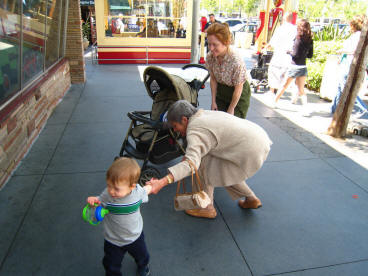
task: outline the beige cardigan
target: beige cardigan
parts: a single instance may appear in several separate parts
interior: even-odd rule
[[[267,134],[261,127],[247,120],[239,118],[224,112],[218,111],[200,110],[190,118],[188,123],[186,136],[187,144],[185,158],[192,160],[199,170],[207,185],[215,186],[229,186],[242,183],[246,179],[254,175],[261,166],[267,157],[272,143]],[[180,180],[189,175],[191,172],[188,162],[181,162],[168,169],[176,181]]]

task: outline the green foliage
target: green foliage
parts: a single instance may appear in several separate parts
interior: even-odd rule
[[[256,12],[258,7],[260,3],[260,1],[258,0],[248,0],[247,2],[246,0],[245,6],[245,10],[246,14],[251,15],[257,15]]]
[[[308,74],[308,76],[306,82],[306,87],[310,90],[314,91],[319,92],[321,86],[323,74],[324,64],[318,63],[313,63],[307,62]]]
[[[89,39],[91,31],[89,18],[85,21],[87,22],[83,22],[82,25],[82,30],[83,38],[85,38]]]
[[[353,18],[353,16],[359,14],[363,14],[367,11],[368,5],[368,1],[364,0],[312,0],[299,0],[299,11],[298,18],[306,18],[311,21],[317,18],[326,17],[340,18],[345,20],[347,24],[349,20]]]
[[[200,3],[200,8],[203,9],[207,10],[208,13],[217,13],[225,11],[227,14],[231,14],[234,12],[241,12],[242,15],[246,13],[246,16],[257,16],[258,14],[257,10],[262,1],[260,0],[249,0],[245,1],[241,0],[201,0]]]
[[[314,91],[319,92],[322,80],[325,64],[329,55],[336,55],[341,48],[342,48],[343,40],[333,40],[331,41],[314,41],[314,53],[312,59],[307,59],[308,77],[306,83],[307,88]]]
[[[314,34],[313,39],[315,41],[323,41],[340,40],[344,40],[350,36],[350,33],[347,32],[347,28],[349,28],[349,26],[344,27],[343,29],[339,29],[339,28],[333,26],[333,24],[331,24],[326,26],[321,30],[319,31]]]

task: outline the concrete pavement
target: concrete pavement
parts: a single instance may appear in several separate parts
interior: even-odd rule
[[[291,121],[281,113],[268,107],[260,98],[267,95],[253,95],[249,112],[248,119],[262,126],[274,142],[270,155],[263,168],[247,182],[263,202],[262,209],[248,211],[240,209],[230,198],[224,189],[215,189],[215,200],[218,216],[213,220],[197,219],[175,211],[172,204],[176,186],[172,185],[156,195],[150,197],[150,202],[142,206],[146,241],[151,257],[152,276],[194,276],[293,275],[307,276],[314,275],[368,275],[368,170],[329,145],[313,133]],[[87,59],[87,84],[73,86],[55,111],[37,140],[14,174],[0,193],[0,223],[2,238],[0,242],[0,275],[104,275],[101,263],[103,252],[102,226],[90,226],[82,220],[81,213],[87,196],[97,194],[105,187],[105,172],[118,152],[130,122],[126,115],[128,111],[150,109],[152,102],[145,89],[140,77],[145,66],[127,65],[92,65],[91,59]],[[133,259],[127,256],[123,263],[124,275],[135,276],[135,265]],[[200,107],[209,109],[210,91],[208,87],[200,92]],[[163,65],[169,72],[179,72],[179,66]]]

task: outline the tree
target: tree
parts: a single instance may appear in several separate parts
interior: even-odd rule
[[[261,0],[248,0],[244,6],[245,12],[247,15],[254,14],[256,13],[257,9],[261,2]]]
[[[202,0],[200,4],[201,9],[205,9],[209,12],[220,12],[221,8],[221,11],[225,11],[229,14],[240,11],[241,13],[245,12],[247,16],[252,15],[256,15],[257,11],[257,9],[262,0],[250,0],[246,1],[242,0]]]
[[[353,61],[350,67],[348,78],[342,94],[335,112],[331,123],[328,129],[328,134],[334,137],[340,138],[346,136],[346,131],[347,127],[353,107],[365,74],[365,69],[367,65],[368,59],[368,20],[365,20],[365,22],[356,51],[355,52]]]
[[[316,0],[312,1],[308,0],[299,0],[299,17],[306,18],[311,21],[317,18],[324,17],[330,17],[339,18],[347,20],[351,19],[355,15],[359,14],[363,14],[367,11],[368,5],[367,1],[359,0]]]

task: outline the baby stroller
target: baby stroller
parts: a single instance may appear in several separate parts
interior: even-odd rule
[[[254,93],[256,93],[262,90],[259,88],[263,87],[263,91],[269,90],[268,89],[268,68],[273,52],[271,51],[267,51],[267,52],[262,54],[262,53],[258,55],[258,59],[257,63],[255,67],[251,69],[250,74],[252,78],[250,85],[253,89]]]
[[[210,76],[207,70],[203,65],[193,64],[188,64],[181,69],[185,70],[191,68],[199,68],[205,70],[203,80],[195,78],[189,82],[178,76],[169,74],[164,70],[155,66],[150,66],[146,68],[143,74],[143,79],[148,95],[152,98],[153,102],[151,111],[136,111],[128,112],[127,116],[131,119],[130,127],[122,144],[119,156],[121,157],[125,156],[134,158],[143,161],[139,183],[143,185],[152,178],[160,178],[160,173],[156,168],[148,164],[148,161],[154,164],[163,164],[180,156],[185,154],[186,143],[185,138],[171,129],[165,127],[164,120],[167,111],[172,104],[178,100],[186,100],[196,107],[198,106],[198,92],[205,87],[204,85]]]

